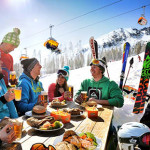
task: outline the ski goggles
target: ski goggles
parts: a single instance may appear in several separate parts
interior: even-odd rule
[[[101,66],[105,68],[105,64],[104,64],[100,61],[96,59],[92,59],[91,64],[90,62],[90,66],[93,65]]]
[[[67,71],[63,70],[61,70],[61,69],[57,71],[57,74],[58,76],[61,75],[64,77],[68,77],[69,76]]]
[[[47,148],[43,143],[35,143],[37,144],[33,144],[30,150],[48,150],[46,149],[51,150],[57,150],[51,145],[50,144]]]

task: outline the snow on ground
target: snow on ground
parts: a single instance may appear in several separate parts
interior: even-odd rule
[[[133,114],[132,112],[134,104],[134,100],[132,100],[128,98],[124,98],[124,106],[121,108],[115,108],[114,111],[113,124],[116,126],[120,125],[124,123],[134,121],[139,122],[139,121],[143,114]],[[86,67],[81,68],[74,70],[70,70],[70,76],[68,82],[68,84],[73,85],[74,89],[74,95],[80,87],[81,82],[85,79],[87,78],[91,78],[92,77],[90,71],[90,66],[88,66]],[[139,62],[138,60],[138,56],[134,56],[134,61],[133,68],[130,69],[130,72],[126,84],[135,88],[138,89],[141,73],[143,62]],[[122,67],[122,61],[120,60],[121,61],[109,62],[108,63],[108,68],[110,79],[116,81],[117,84],[119,84],[120,80],[120,75]],[[41,79],[40,79],[43,84],[44,89],[47,90],[48,90],[48,86],[52,83],[57,81],[56,80],[57,76],[56,73],[52,74],[42,76]],[[127,74],[129,66],[129,62],[132,57],[129,57],[127,63],[125,75],[125,79]],[[140,54],[142,61],[144,58],[144,53],[142,53]],[[107,71],[105,71],[105,76],[107,76]],[[148,90],[149,94],[150,92],[150,87]]]

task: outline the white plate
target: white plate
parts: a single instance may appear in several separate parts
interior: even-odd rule
[[[102,142],[100,138],[98,138],[95,136],[97,144],[98,144],[97,147],[93,150],[99,150],[101,148],[102,144]],[[55,147],[55,145],[63,140],[63,135],[62,135],[58,137],[54,140],[53,144]],[[76,133],[79,134],[81,133]]]
[[[33,127],[32,128],[36,130],[41,131],[47,132],[56,131],[62,129],[64,126],[64,124],[60,122],[62,125],[60,128],[48,130],[43,130]]]
[[[48,111],[45,112],[47,113],[40,115],[32,114],[32,111],[29,111],[25,113],[26,116],[31,117],[40,118],[45,117],[50,115],[50,112]]]
[[[102,105],[98,104],[97,103],[97,108],[102,108]]]
[[[101,104],[97,104],[97,108],[102,108],[102,105]],[[83,108],[86,108],[84,107],[79,104],[75,102],[75,104]]]
[[[79,117],[83,115],[83,112],[80,112],[80,115],[71,115],[71,117]]]

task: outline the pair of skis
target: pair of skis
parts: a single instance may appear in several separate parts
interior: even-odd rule
[[[146,46],[144,58],[142,70],[141,75],[140,81],[138,89],[138,93],[137,94],[135,103],[134,107],[133,112],[134,113],[136,114],[141,113],[143,112],[146,99],[147,95],[147,91],[149,83],[150,75],[150,42],[148,42]]]
[[[89,39],[89,43],[90,45],[93,58],[94,59],[98,59],[98,44],[96,40],[95,40],[93,36]],[[102,59],[105,63],[106,64],[106,68],[108,76],[109,78],[108,65],[107,67],[106,57],[103,57]]]
[[[148,86],[150,77],[150,42],[148,42],[146,46],[145,54],[143,63],[143,67],[142,69],[140,81],[137,94],[135,94],[136,96],[135,104],[133,109],[133,113],[138,114],[138,113],[142,113],[144,109],[145,101],[148,99],[146,99],[148,94],[147,93]],[[128,54],[129,54],[130,45],[127,41],[127,44],[126,42],[124,46],[123,57],[123,65],[120,78],[120,88],[123,89],[123,82],[124,78],[125,70]],[[130,66],[129,70],[130,70],[131,67],[133,63],[133,61],[131,58],[130,62]],[[127,77],[129,73],[129,72],[128,70],[128,72]],[[126,79],[125,82],[126,84]],[[124,85],[125,87],[125,84]]]

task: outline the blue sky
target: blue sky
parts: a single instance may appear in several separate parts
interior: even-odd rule
[[[90,36],[97,38],[101,35],[106,34],[113,30],[120,28],[130,28],[130,27],[139,29],[144,27],[139,25],[137,21],[143,12],[142,8],[137,10],[115,18],[111,17],[133,10],[142,6],[150,4],[150,0],[121,0],[119,3],[119,0],[0,0],[0,33],[1,31],[0,38],[1,40],[6,33],[12,31],[12,27],[19,27],[21,30],[21,36],[20,34],[21,43],[17,51],[26,47],[30,50],[31,49],[44,49],[43,42],[47,40],[50,35],[49,30],[49,24],[55,25],[52,31],[52,35],[60,44],[64,45],[71,41],[71,42],[76,43],[81,40],[83,45],[88,43]],[[101,7],[105,6],[115,2],[116,4],[98,10],[68,22],[62,23],[66,21],[74,18]],[[150,5],[145,8],[145,15],[149,23],[145,26],[150,26]],[[101,21],[109,18],[112,18],[106,21]],[[92,26],[85,27],[89,25]]]

